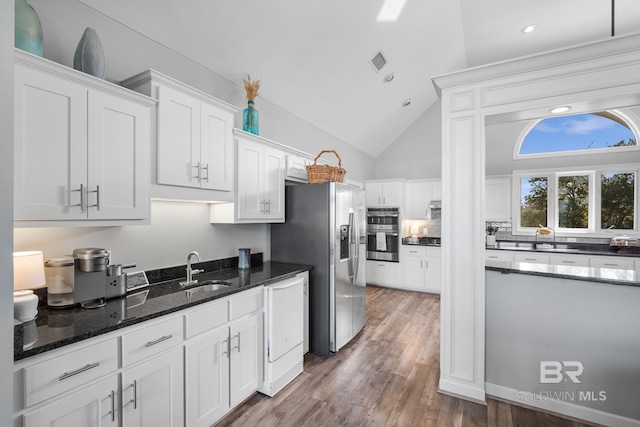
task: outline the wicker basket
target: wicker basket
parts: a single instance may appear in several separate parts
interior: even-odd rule
[[[343,182],[343,180],[346,170],[342,168],[341,162],[341,158],[335,150],[323,150],[315,157],[313,165],[306,166],[308,177],[308,184],[317,184],[327,182]],[[322,165],[318,165],[317,161],[323,153],[334,153],[338,160],[338,166]]]

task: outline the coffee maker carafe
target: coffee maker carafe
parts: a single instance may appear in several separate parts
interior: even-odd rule
[[[105,285],[107,274],[107,267],[109,263],[109,253],[106,249],[96,248],[82,248],[73,250],[74,266],[74,287],[73,292],[75,302],[79,304],[84,308],[98,308],[105,306]]]

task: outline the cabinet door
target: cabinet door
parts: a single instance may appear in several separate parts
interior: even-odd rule
[[[514,252],[514,262],[535,263],[545,264],[549,264],[550,260],[550,256],[547,254],[542,254],[534,252]]]
[[[90,219],[143,219],[148,217],[148,167],[150,119],[150,108],[103,92],[89,91],[88,108],[88,165],[87,198],[88,214]]]
[[[603,268],[622,269],[633,270],[635,267],[634,259],[630,258],[617,257],[599,256],[590,256],[590,267],[597,268]]]
[[[589,258],[587,255],[559,254],[550,254],[550,264],[555,265],[561,265],[576,266],[589,267]]]
[[[408,288],[421,289],[425,289],[425,258],[419,255],[412,255],[404,251],[404,257],[402,261],[403,268],[404,286]]]
[[[426,289],[427,291],[440,293],[441,291],[442,274],[441,271],[441,257],[433,256],[428,256],[425,261]]]
[[[404,182],[384,182],[382,188],[383,186],[382,197],[383,205],[393,207],[400,207],[404,205],[403,197],[404,193]]]
[[[24,414],[24,427],[46,427],[71,426],[94,427],[117,427],[119,416],[117,412],[118,408],[117,400],[118,392],[117,376],[113,376],[85,388],[81,388],[66,397],[54,400],[49,404]]]
[[[284,193],[285,189],[284,182],[285,160],[285,155],[281,151],[265,148],[264,189],[265,211],[264,216],[272,220],[276,220],[280,219],[284,222],[285,212],[285,198]]]
[[[146,361],[122,373],[122,397],[123,427],[155,427],[159,426],[176,427],[184,425],[184,404],[183,387],[184,371],[182,346],[156,357]]]
[[[174,90],[163,86],[158,86],[158,122],[157,161],[157,183],[164,184],[191,187],[200,187],[197,165],[200,160],[200,101]]]
[[[408,219],[428,219],[429,209],[428,210],[429,201],[427,198],[427,186],[431,186],[429,182],[408,182],[406,185],[406,202],[405,217]]]
[[[263,198],[264,162],[264,148],[258,144],[246,140],[238,139],[237,172],[237,181],[238,219],[262,219],[264,216],[264,209],[265,202]]]
[[[82,205],[87,178],[87,89],[78,84],[18,65],[15,69],[15,121],[14,174],[15,178],[14,211],[16,220],[53,220],[82,219],[86,218],[86,211]]]
[[[244,400],[257,390],[259,385],[262,381],[262,365],[263,359],[262,354],[263,350],[262,343],[262,314],[258,314],[242,319],[231,324],[230,331],[230,365],[231,369],[230,380],[230,405],[232,408]]]
[[[201,188],[224,191],[232,191],[234,170],[233,163],[233,114],[229,112],[210,104],[202,103],[200,114],[200,157],[201,175],[200,184]]]
[[[485,182],[485,220],[498,221],[510,220],[511,216],[511,178],[507,177],[505,178],[487,178]]]
[[[381,206],[383,202],[382,197],[382,183],[367,182],[365,183],[366,205],[369,206]]]
[[[230,397],[229,356],[229,328],[225,326],[188,343],[185,348],[186,362],[186,387],[185,391],[186,411],[186,426],[209,427],[229,410]]]

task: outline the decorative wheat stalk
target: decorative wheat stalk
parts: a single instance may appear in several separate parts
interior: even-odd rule
[[[246,95],[247,100],[252,101],[254,101],[258,94],[260,88],[260,84],[261,84],[259,80],[256,80],[252,81],[249,75],[247,75],[247,79],[243,79],[244,85],[245,85]]]

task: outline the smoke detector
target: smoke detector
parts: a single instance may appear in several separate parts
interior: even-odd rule
[[[371,64],[378,73],[386,64],[387,60],[381,51],[379,51],[370,61]]]

